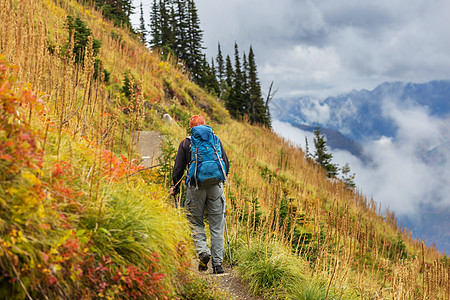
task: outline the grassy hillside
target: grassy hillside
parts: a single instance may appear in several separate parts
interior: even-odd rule
[[[325,173],[304,157],[304,153],[267,129],[230,119],[220,100],[206,93],[190,81],[181,64],[172,59],[161,61],[159,54],[149,51],[124,29],[116,28],[96,11],[69,0],[0,0],[0,100],[2,104],[0,140],[0,268],[0,298],[112,298],[227,299],[228,295],[189,271],[194,256],[188,227],[182,212],[173,208],[166,194],[171,160],[159,168],[139,172],[139,158],[133,142],[137,130],[157,130],[166,135],[164,158],[173,156],[177,144],[186,134],[187,123],[192,114],[202,113],[224,143],[231,165],[227,195],[227,218],[233,260],[240,275],[253,292],[272,299],[286,298],[293,299],[449,299],[450,271],[447,257],[411,237],[408,231],[398,228],[393,214],[381,212],[374,201],[346,188],[341,182],[327,179]],[[79,62],[70,53],[73,48],[66,22],[68,16],[80,19],[92,32],[83,61]],[[167,112],[177,123],[170,125],[161,118]],[[101,47],[95,56],[95,40],[101,41]]]

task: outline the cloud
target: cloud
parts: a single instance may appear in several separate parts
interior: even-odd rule
[[[309,121],[310,126],[316,123],[327,124],[330,119],[330,109],[328,105],[320,102],[317,98],[309,99],[309,101],[302,101],[301,105],[302,111],[306,120]]]
[[[286,122],[278,121],[280,120],[275,119],[272,123],[273,128],[276,133],[280,136],[286,139],[294,145],[303,149],[306,149],[306,138],[308,141],[309,152],[315,152],[314,147],[313,140],[314,136],[313,133],[301,130],[297,128]]]
[[[435,0],[431,3],[425,0],[408,1],[400,0],[341,0],[337,6],[334,0],[317,1],[305,0],[282,0],[274,2],[270,0],[233,0],[221,1],[197,0],[196,3],[204,36],[205,52],[209,58],[217,56],[217,45],[220,41],[224,55],[234,56],[234,42],[238,44],[241,54],[253,46],[263,90],[267,90],[272,80],[278,89],[277,97],[308,95],[323,97],[330,96],[356,89],[370,89],[385,81],[405,81],[422,82],[437,79],[450,79],[450,57],[447,52],[450,47],[450,37],[446,27],[450,2],[446,0]],[[139,10],[140,0],[132,0],[137,9],[131,17],[132,22],[136,27],[139,23]],[[144,7],[144,16],[148,25],[152,0],[142,0]]]
[[[385,117],[392,119],[398,128],[395,138],[382,137],[376,140],[369,141],[363,145],[363,152],[369,159],[370,163],[365,163],[347,151],[332,149],[333,157],[333,162],[343,166],[348,162],[352,172],[356,173],[355,181],[359,190],[365,195],[372,198],[382,206],[383,210],[387,208],[399,215],[413,215],[420,212],[419,208],[421,204],[444,205],[450,205],[450,187],[449,183],[450,167],[450,135],[447,131],[450,125],[450,119],[441,119],[431,116],[426,107],[417,106],[412,103],[400,105],[396,99],[387,98],[383,100],[383,107],[382,111]],[[310,152],[314,152],[312,143],[313,139],[312,133],[307,133],[288,124],[275,120],[273,124],[275,132],[293,141],[301,147],[305,147],[305,136],[308,136]],[[432,150],[437,148],[440,152],[437,158],[426,159]],[[316,113],[320,115],[321,104],[310,105],[311,113],[313,109],[317,109]]]
[[[427,108],[428,107],[418,106],[411,102],[402,103],[400,107],[393,98],[385,98],[383,101],[382,111],[383,115],[393,120],[398,125],[398,130],[396,135],[400,142],[406,142],[414,147],[418,147],[428,145],[432,147],[442,142],[446,138],[443,131],[445,128],[445,121],[431,116]]]
[[[329,96],[354,89],[372,88],[382,82],[399,80],[421,82],[429,80],[450,78],[450,57],[447,52],[450,47],[450,37],[445,26],[450,3],[444,0],[435,0],[432,4],[424,0],[409,2],[398,0],[390,1],[346,0],[340,1],[338,6],[334,1],[284,0],[275,2],[268,0],[231,0],[212,3],[208,0],[197,0],[197,5],[205,34],[205,42],[209,56],[216,55],[218,41],[227,54],[233,54],[233,46],[236,41],[243,51],[252,43],[260,72],[262,87],[266,87],[273,79],[279,88],[278,97],[297,95]]]

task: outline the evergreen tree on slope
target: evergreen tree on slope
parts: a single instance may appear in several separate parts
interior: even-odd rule
[[[161,26],[160,1],[158,4],[157,0],[153,0],[152,9],[150,15],[150,29],[151,39],[150,43],[151,47],[155,48],[162,47]]]
[[[218,43],[218,53],[216,59],[217,66],[216,69],[217,77],[220,87],[220,92],[221,94],[224,93],[225,87],[225,81],[224,83],[225,77],[225,64],[221,49],[220,43]]]
[[[187,27],[187,47],[186,51],[189,58],[186,63],[193,77],[196,82],[200,77],[202,65],[202,52],[203,32],[200,28],[200,22],[194,0],[188,0],[187,3],[188,10],[187,13],[188,26]]]
[[[264,101],[262,97],[261,85],[259,81],[257,73],[257,69],[254,52],[251,45],[250,47],[248,61],[248,74],[249,96],[249,115],[251,123],[256,123],[264,125],[270,128],[270,120],[267,113],[266,108]]]
[[[314,134],[314,143],[316,150],[314,156],[316,163],[324,168],[327,172],[327,177],[336,177],[337,173],[338,173],[338,169],[337,165],[333,164],[331,161],[333,156],[328,151],[326,144],[325,138],[320,129],[315,127]]]
[[[232,117],[237,118],[241,117],[243,112],[240,108],[243,100],[242,98],[243,90],[242,73],[238,46],[235,42],[235,62],[234,67],[232,87],[230,92],[230,96],[226,102],[226,106],[230,113]]]
[[[138,34],[143,44],[146,45],[147,40],[146,42],[147,31],[146,29],[144,16],[143,9],[143,5],[141,0],[140,5],[140,22]]]
[[[127,27],[131,28],[130,16],[133,12],[134,8],[132,4],[132,0],[95,0],[95,5],[101,9],[104,16],[109,19],[113,20],[116,25],[119,26]]]
[[[233,67],[230,56],[228,54],[226,58],[225,68],[225,72],[224,87],[226,95],[224,97],[225,103],[228,109],[229,98],[231,97],[231,93],[233,84],[234,72]]]

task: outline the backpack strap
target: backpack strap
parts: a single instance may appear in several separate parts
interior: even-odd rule
[[[187,150],[191,155],[190,159],[188,160],[186,160],[186,176],[188,176],[189,171],[192,159],[191,146],[191,142],[189,145],[189,149],[187,149],[186,144],[187,140],[191,141],[191,136],[187,136],[182,142],[182,145],[183,149]]]
[[[186,144],[186,140],[191,140],[191,136],[187,136],[183,141],[183,148],[185,148],[186,147],[185,142]]]
[[[226,173],[222,164],[223,158],[220,157],[217,150],[215,146],[213,146],[214,151],[218,158],[218,163],[220,166],[224,176],[226,182],[229,187],[229,182],[228,182]]]

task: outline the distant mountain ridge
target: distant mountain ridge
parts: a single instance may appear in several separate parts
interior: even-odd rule
[[[328,145],[335,149],[343,149],[349,151],[351,154],[361,158],[363,157],[363,150],[360,144],[344,136],[343,134],[336,130],[325,128],[321,128],[321,132],[326,136]],[[301,124],[297,123],[290,124],[304,131],[313,132],[316,127]]]
[[[353,142],[362,143],[368,140],[375,140],[384,137],[396,139],[397,127],[386,108],[390,105],[397,105],[403,108],[410,107],[420,107],[428,111],[429,115],[441,118],[450,117],[450,80],[437,80],[424,83],[387,82],[381,84],[371,91],[364,89],[326,98],[322,100],[308,96],[294,99],[277,99],[276,107],[272,108],[271,112],[274,118],[300,128],[307,126],[309,131],[317,125],[321,128],[340,132],[345,137],[337,140],[337,144],[330,140],[329,147],[339,149],[343,149],[355,154]],[[345,142],[346,137],[351,141]],[[279,111],[277,107],[284,107]],[[434,147],[439,148],[439,144]]]

